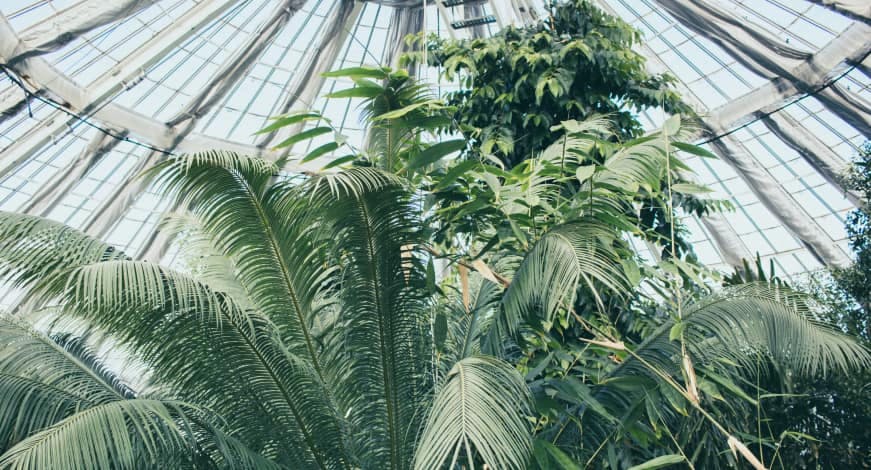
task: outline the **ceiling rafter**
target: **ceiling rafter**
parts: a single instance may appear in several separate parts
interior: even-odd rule
[[[39,22],[25,29],[18,34],[20,43],[15,54],[7,57],[7,62],[13,64],[27,58],[49,53],[59,49],[87,33],[102,26],[118,22],[142,10],[155,4],[158,0],[83,0],[58,12],[54,15]]]
[[[103,133],[99,133],[92,137],[87,146],[79,153],[77,157],[61,170],[57,172],[43,185],[38,189],[29,202],[18,210],[31,215],[46,217],[55,209],[64,198],[104,156],[112,151],[121,142],[116,138]],[[124,130],[115,130],[116,135],[125,136],[128,132]]]
[[[176,130],[166,151],[172,152],[193,132],[199,119],[210,111],[238,82],[251,68],[255,62],[266,50],[269,44],[279,35],[290,19],[304,4],[306,0],[285,0],[277,4],[264,23],[229,58],[224,61],[208,82],[204,84],[200,92],[189,100],[186,106],[167,124]],[[134,202],[147,189],[148,181],[129,178],[114,190],[84,224],[83,231],[99,237],[105,237],[114,224],[126,213]],[[159,162],[166,155],[156,152],[152,152],[138,162],[134,174]]]
[[[844,267],[850,264],[850,260],[835,243],[833,239],[806,213],[799,203],[795,201],[790,193],[786,191],[750,153],[740,141],[729,135],[710,143],[712,147],[721,159],[730,164],[747,183],[762,204],[766,207],[782,222],[784,226],[801,240],[824,265],[836,267]],[[715,135],[723,133],[724,129],[711,126],[710,132]]]
[[[871,5],[865,0],[808,0],[812,3],[820,5],[826,8],[837,12],[849,18],[871,24]]]
[[[861,206],[861,197],[844,184],[842,176],[847,168],[846,162],[835,154],[833,150],[822,142],[814,135],[806,130],[801,123],[786,113],[780,112],[760,117],[762,121],[771,132],[796,151],[833,186],[839,188],[853,205],[857,207]]]
[[[748,115],[760,108],[760,104],[784,99],[800,93],[818,92],[816,96],[829,110],[865,135],[871,135],[871,108],[857,100],[847,98],[837,84],[821,89],[827,75],[843,62],[862,62],[871,51],[871,27],[861,23],[855,23],[815,54],[806,53],[795,49],[763,30],[705,1],[683,2],[676,0],[655,0],[686,27],[721,47],[740,63],[755,73],[770,80],[769,84],[752,92],[753,98],[740,103],[754,109],[742,109],[733,103],[725,105],[740,111],[740,115],[720,115],[719,120],[726,125],[731,124],[731,119]]]
[[[72,111],[80,115],[91,115],[108,126],[120,129],[135,129],[137,135],[143,136],[153,145],[166,148],[171,142],[172,131],[166,124],[137,113],[125,107],[109,102],[112,96],[187,39],[191,33],[197,31],[231,7],[235,2],[231,0],[222,0],[214,2],[203,2],[190,10],[158,35],[150,39],[117,65],[98,78],[86,88],[81,86],[60,72],[40,57],[27,58],[11,66],[19,75],[29,78],[29,83],[35,87],[30,92],[46,92],[56,101],[64,104]],[[63,132],[75,120],[61,111],[55,111],[30,132],[5,149],[0,160],[0,176],[4,175]],[[21,42],[5,17],[0,14],[0,58],[11,57],[21,48]],[[216,148],[233,144],[217,139],[205,139],[210,145],[214,144]]]

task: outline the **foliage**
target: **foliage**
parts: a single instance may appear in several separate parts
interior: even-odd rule
[[[56,305],[51,329],[74,329],[80,323],[117,343],[113,353],[135,357],[149,377],[145,386],[134,390],[107,376],[90,349],[46,336],[9,318],[3,318],[4,347],[0,353],[3,394],[3,423],[3,468],[133,468],[145,461],[156,467],[233,468],[411,468],[420,435],[426,436],[427,449],[448,445],[499,464],[501,468],[522,468],[529,451],[524,392],[519,387],[488,389],[491,407],[467,406],[464,417],[481,424],[472,442],[441,432],[450,422],[451,407],[428,405],[473,398],[474,387],[455,388],[455,378],[430,374],[431,336],[427,335],[431,298],[425,286],[425,269],[413,252],[424,235],[406,189],[397,180],[378,170],[362,168],[293,185],[275,178],[278,169],[270,163],[225,152],[210,152],[171,159],[151,170],[162,190],[177,195],[214,253],[224,257],[233,278],[209,279],[210,270],[193,270],[201,277],[130,259],[102,242],[48,220],[7,213],[0,215],[0,266],[5,277],[30,292],[33,303]],[[496,359],[456,354],[452,367],[473,370],[480,383],[523,383],[516,370]],[[212,287],[237,284],[226,292]],[[88,436],[88,445],[79,444],[79,436]]]
[[[861,337],[867,341],[871,341],[871,143],[866,143],[861,149],[858,160],[854,163],[846,178],[848,186],[862,196],[862,205],[848,215],[846,228],[855,257],[855,262],[849,269],[837,270],[833,273],[837,283],[841,288],[852,296],[861,308],[847,318],[841,320],[847,324],[848,331]]]
[[[534,24],[521,27],[509,26],[490,38],[455,41],[429,39],[429,60],[442,67],[448,80],[459,79],[462,89],[447,95],[447,103],[457,108],[454,115],[464,136],[473,143],[477,153],[494,155],[510,168],[554,142],[561,134],[550,129],[563,121],[582,120],[594,115],[611,115],[620,141],[639,136],[643,129],[633,113],[644,108],[661,106],[668,112],[686,111],[677,94],[667,86],[673,80],[668,76],[651,74],[646,71],[643,57],[631,48],[640,41],[640,33],[622,20],[606,14],[587,0],[551,2],[551,15]]]
[[[642,56],[631,49],[641,37],[635,29],[584,0],[553,2],[550,16],[530,26],[506,28],[492,37],[458,41],[428,38],[429,58],[441,67],[446,79],[459,81],[460,89],[445,96],[448,107],[441,112],[453,118],[451,130],[468,140],[461,163],[447,169],[430,201],[437,210],[449,211],[458,206],[457,218],[445,227],[453,232],[440,234],[445,242],[473,233],[485,233],[481,225],[503,214],[481,197],[492,190],[497,198],[504,195],[522,204],[543,190],[562,199],[576,199],[584,172],[593,172],[593,164],[604,165],[614,151],[614,142],[622,142],[643,152],[645,139],[631,140],[642,132],[636,112],[660,106],[671,112],[692,114],[670,87],[669,76],[648,74]],[[688,213],[700,215],[730,207],[728,203],[704,197],[707,190],[689,180],[691,172],[676,160],[671,169],[674,194],[665,195],[663,178],[650,182],[636,193],[631,210],[627,208],[626,216],[639,222],[637,236],[662,247],[661,257],[670,257],[672,253],[693,258],[692,248],[684,239],[684,228],[670,217],[671,204]],[[548,162],[553,163],[552,155],[569,140],[588,138],[587,134],[598,137],[584,153],[582,173],[559,175]],[[506,200],[512,223],[497,228],[494,244],[522,231],[523,208]],[[679,136],[673,143],[691,153],[711,158],[707,151],[684,143]],[[499,188],[480,188],[482,180],[489,183],[504,179]],[[578,129],[577,122],[591,123],[591,129]],[[405,60],[420,61],[420,54],[411,53]],[[560,160],[559,171],[573,169],[578,165],[566,166]],[[684,131],[692,131],[691,122],[684,122]],[[609,129],[596,128],[605,121]]]
[[[677,116],[660,132],[623,144],[616,143],[611,121],[601,118],[563,122],[554,130],[566,132],[546,149],[508,170],[492,159],[449,159],[446,153],[409,173],[401,162],[395,170],[416,186],[431,230],[436,230],[427,251],[456,266],[433,290],[458,291],[463,299],[439,304],[433,327],[437,361],[450,361],[455,349],[496,354],[518,364],[535,398],[535,445],[532,466],[572,465],[589,461],[612,467],[649,464],[649,468],[679,459],[713,467],[725,461],[720,451],[741,444],[704,416],[708,412],[735,431],[752,429],[753,399],[741,387],[757,376],[756,357],[771,358],[797,376],[861,366],[867,358],[865,351],[837,334],[816,325],[802,297],[777,284],[761,283],[703,298],[706,272],[687,259],[672,257],[657,266],[639,265],[622,236],[629,234],[645,237],[637,208],[644,199],[659,198],[664,208],[683,191],[693,194],[705,189],[681,183],[668,186],[669,171],[688,170],[673,154],[675,148],[704,155],[704,151],[679,141],[685,133]],[[392,100],[367,96],[362,106],[370,121],[378,122],[375,106]],[[669,300],[659,304],[636,290],[642,280]],[[690,279],[697,291],[684,289],[684,300],[668,292],[683,279]],[[445,448],[432,457],[466,463],[471,458],[460,454],[453,460]],[[781,350],[785,343],[803,344],[807,355]],[[377,111],[402,120],[403,114],[383,108]],[[429,112],[440,116],[450,109],[435,105]],[[651,238],[666,245],[669,232]],[[406,101],[400,109],[420,109]],[[680,455],[684,449],[695,449],[691,456]],[[638,344],[631,352],[623,343]]]
[[[780,455],[789,468],[820,468],[824,469],[863,468],[871,466],[871,429],[866,425],[871,412],[871,394],[871,371],[867,368],[845,376],[809,379],[796,377],[787,384],[790,395],[769,407],[770,428],[781,443]],[[859,338],[864,345],[871,346],[871,326],[868,303],[871,298],[868,283],[871,278],[871,248],[869,244],[869,199],[871,195],[871,148],[866,143],[846,179],[849,186],[862,196],[862,205],[849,214],[846,227],[855,256],[855,263],[848,268],[815,275],[806,282],[806,288],[822,307],[820,317],[845,332]]]

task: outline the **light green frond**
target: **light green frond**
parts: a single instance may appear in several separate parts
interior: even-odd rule
[[[4,316],[0,316],[0,373],[27,378],[78,396],[81,400],[96,403],[131,397],[132,393],[114,377],[110,376],[102,371],[102,366],[94,362],[91,357],[85,357],[65,348],[47,336],[34,330],[20,321]]]
[[[762,353],[778,364],[801,374],[810,376],[835,372],[846,372],[868,366],[871,362],[869,352],[852,338],[816,320],[804,296],[785,287],[764,283],[750,283],[731,288],[704,298],[685,307],[681,326],[675,326],[675,320],[668,320],[636,349],[636,354],[665,370],[676,370],[675,365],[680,363],[679,343],[669,339],[670,333],[679,328],[683,331],[688,349],[695,362],[700,365],[724,358],[741,365],[747,375],[754,371],[758,353]],[[644,369],[630,357],[620,368],[622,373]]]
[[[491,357],[476,356],[463,359],[455,365],[438,392],[419,443],[414,464],[414,469],[427,470],[455,467],[456,462],[464,462],[465,467],[474,468],[476,462],[480,461],[495,469],[525,469],[531,451],[532,443],[526,414],[529,406],[528,390],[521,376],[508,364]]]
[[[177,468],[209,457],[200,453],[196,440],[198,434],[209,433],[211,426],[203,426],[203,422],[197,415],[202,411],[180,402],[134,399],[116,401],[98,405],[72,415],[51,427],[33,435],[17,444],[0,457],[0,468],[14,470],[40,470],[44,469],[63,470],[94,469]],[[241,452],[229,452],[235,445],[226,441],[219,446],[227,452],[225,461],[237,464],[233,468],[265,468],[260,466],[242,465]],[[223,435],[213,432],[211,438],[220,439]],[[255,460],[248,454],[248,464]],[[267,463],[262,459],[257,459],[259,464]]]
[[[590,218],[556,227],[543,236],[523,260],[503,298],[503,316],[500,321],[507,332],[513,332],[523,320],[549,321],[557,310],[571,305],[580,284],[586,285],[597,299],[599,289],[604,288],[619,296],[623,287],[628,285],[622,266],[612,246],[614,239],[614,231],[594,219]]]
[[[27,289],[63,276],[69,268],[84,264],[117,259],[128,259],[125,255],[111,246],[97,239],[57,222],[37,217],[14,213],[0,212],[0,278],[15,286]]]
[[[215,242],[217,251],[231,259],[236,269],[238,281],[242,285],[253,305],[281,329],[283,340],[295,353],[308,358],[321,375],[317,349],[311,340],[310,327],[312,309],[311,304],[331,272],[319,258],[322,248],[310,234],[313,227],[303,206],[304,200],[293,186],[280,183],[272,184],[273,172],[265,163],[237,163],[231,158],[233,165],[223,166],[225,160],[205,158],[200,154],[173,158],[155,170],[157,180],[169,193],[176,194],[198,220],[205,233]],[[237,158],[239,162],[258,159]]]
[[[356,429],[353,433],[362,452],[363,467],[399,469],[406,466],[413,452],[413,435],[419,420],[420,398],[424,395],[426,376],[424,372],[429,351],[427,313],[425,309],[423,267],[410,251],[421,242],[416,217],[409,202],[409,194],[381,172],[361,169],[330,176],[331,184],[319,186],[320,195],[313,197],[331,226],[331,240],[336,263],[340,266],[341,286],[340,290],[342,327],[340,333],[348,359],[347,365],[348,377],[342,384],[343,400],[349,410],[349,419]],[[357,183],[370,182],[370,186],[360,187]]]
[[[166,389],[190,402],[206,406],[226,417],[229,427],[239,433],[241,440],[259,452],[273,443],[281,444],[272,456],[299,466],[340,467],[349,461],[343,452],[344,432],[330,400],[330,394],[307,359],[300,359],[285,346],[275,325],[257,312],[243,309],[224,294],[213,291],[189,276],[144,262],[112,261],[82,267],[72,272],[60,296],[65,310],[109,332],[148,364],[157,389]]]
[[[844,373],[871,365],[871,356],[867,350],[850,337],[815,318],[806,298],[786,287],[763,283],[752,283],[733,288],[688,306],[686,310],[686,334],[697,339],[712,337],[717,339],[725,353],[737,361],[747,363],[747,351],[762,351],[770,354],[774,361],[797,372],[810,376],[835,372]],[[710,357],[712,350],[700,349],[695,353],[702,357]]]
[[[236,276],[236,267],[230,258],[219,252],[214,248],[217,244],[200,224],[200,220],[188,213],[174,213],[168,215],[162,223],[161,230],[174,238],[181,248],[179,251],[185,271],[191,272],[194,277],[202,282],[214,291],[226,293],[236,302],[245,307],[250,307],[250,300],[247,293]]]

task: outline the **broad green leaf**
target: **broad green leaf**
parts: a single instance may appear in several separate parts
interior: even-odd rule
[[[273,123],[263,129],[256,132],[255,134],[260,134],[269,133],[281,128],[301,122],[312,120],[323,119],[323,116],[316,112],[302,112],[276,117]]]
[[[705,158],[711,158],[715,159],[718,158],[715,154],[699,146],[681,142],[673,142],[672,145],[678,149],[685,152],[698,156]]]
[[[686,194],[701,194],[710,193],[713,191],[711,189],[705,186],[691,183],[676,183],[671,186],[674,191]]]
[[[758,406],[758,401],[751,397],[738,386],[730,379],[719,375],[710,371],[705,371],[705,378],[709,379],[730,391],[734,394],[755,406]]]
[[[448,322],[447,317],[442,311],[435,316],[433,327],[433,336],[436,347],[439,351],[443,351],[448,332]]]
[[[274,147],[277,148],[286,148],[304,140],[310,139],[333,131],[332,127],[321,126],[306,130],[288,138]]]
[[[466,160],[452,167],[438,182],[434,190],[435,191],[439,191],[447,187],[468,171],[475,167],[479,163],[473,160]]]
[[[575,377],[568,376],[563,379],[550,381],[549,384],[558,390],[564,399],[579,404],[585,404],[596,413],[612,422],[616,422],[619,420],[609,412],[593,395],[588,386]]]
[[[576,176],[578,181],[582,183],[591,177],[595,173],[596,167],[595,165],[587,165],[583,166],[579,166],[576,171]]]
[[[329,142],[325,144],[318,147],[305,156],[302,160],[302,162],[308,162],[318,158],[323,155],[338,149],[339,145],[335,142]]]
[[[439,108],[443,107],[441,100],[437,99],[428,100],[417,102],[399,109],[390,111],[379,115],[371,120],[376,121],[401,118],[413,111],[423,107],[432,106],[435,108]]]
[[[322,73],[322,77],[333,78],[341,77],[358,78],[387,79],[389,68],[379,67],[380,68],[367,67],[352,67],[333,71]]]
[[[538,463],[540,468],[545,469],[572,470],[581,470],[581,466],[576,463],[572,458],[556,446],[544,439],[536,439],[534,442],[534,454]],[[550,463],[554,462],[558,465],[555,467]]]
[[[684,462],[685,458],[681,455],[677,454],[670,454],[654,458],[643,463],[629,468],[629,470],[651,470],[663,468]]]
[[[341,90],[325,95],[328,98],[373,98],[384,92],[383,88],[379,87],[357,86],[357,87]]]
[[[357,157],[356,155],[350,154],[335,159],[331,161],[322,168],[325,169],[330,169],[341,165],[347,163],[354,161]]]
[[[411,170],[418,169],[434,163],[446,156],[454,152],[462,150],[466,145],[464,138],[437,143],[427,148],[413,157],[408,163],[407,168]]]

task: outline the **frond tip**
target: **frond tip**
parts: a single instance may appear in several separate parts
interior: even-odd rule
[[[449,373],[445,382],[437,394],[414,459],[414,469],[424,470],[443,468],[447,462],[451,464],[446,468],[453,468],[460,459],[464,459],[472,469],[477,460],[499,469],[525,469],[532,446],[526,414],[529,402],[528,390],[521,376],[508,364],[493,357],[473,356],[457,362]]]

